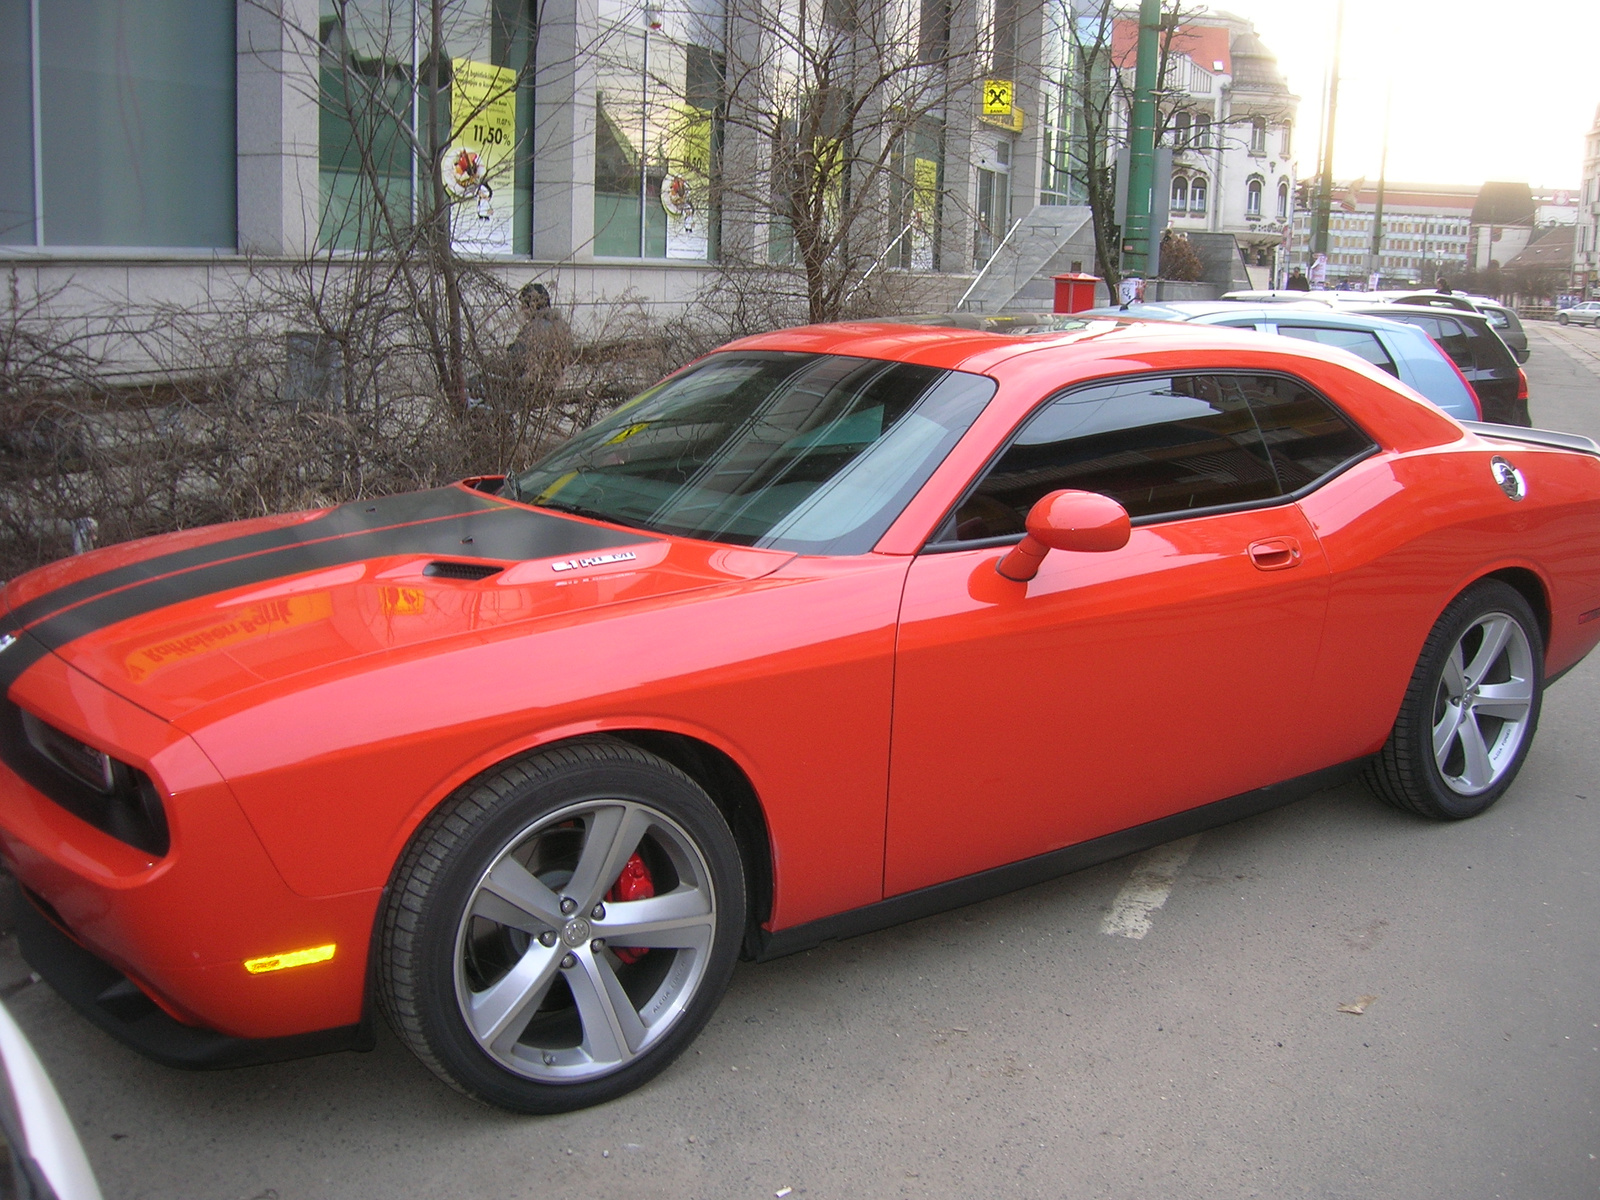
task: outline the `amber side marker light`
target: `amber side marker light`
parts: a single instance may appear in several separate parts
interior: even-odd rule
[[[246,960],[243,965],[250,974],[263,974],[328,961],[334,957],[337,944],[327,944],[320,946]]]

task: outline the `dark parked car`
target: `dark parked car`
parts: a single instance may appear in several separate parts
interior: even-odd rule
[[[1401,304],[1449,308],[1480,313],[1488,318],[1491,326],[1506,344],[1519,364],[1527,362],[1530,355],[1528,340],[1523,325],[1514,310],[1487,298],[1434,291],[1401,294],[1385,299]]]
[[[1431,308],[1408,304],[1389,304],[1347,309],[1414,325],[1433,337],[1477,393],[1486,422],[1530,427],[1527,379],[1511,351],[1492,326],[1489,317],[1452,308]]]

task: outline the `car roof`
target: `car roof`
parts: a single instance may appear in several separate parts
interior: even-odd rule
[[[1460,309],[1428,305],[1375,303],[1370,305],[1361,306],[1357,311],[1370,315],[1385,317],[1398,321],[1404,321],[1411,317],[1423,315],[1439,318],[1447,317],[1481,323],[1482,327],[1493,331],[1486,314],[1475,310]]]
[[[1126,307],[1108,306],[1092,309],[1081,315],[1166,320],[1191,320],[1214,313],[1238,313],[1258,310],[1263,306],[1257,303],[1223,300],[1163,301],[1132,304]]]
[[[996,371],[1010,361],[1045,350],[1061,351],[1070,363],[1092,369],[1094,362],[1125,362],[1143,352],[1241,350],[1344,364],[1343,354],[1306,341],[1275,337],[1250,330],[1194,322],[1092,317],[1077,314],[1072,328],[1032,332],[996,332],[939,325],[938,318],[889,319],[804,326],[751,336],[728,344],[719,351],[789,351],[867,357],[982,373]]]
[[[1331,307],[1324,304],[1256,303],[1241,301],[1193,301],[1133,305],[1126,309],[1100,308],[1081,315],[1114,316],[1133,319],[1165,321],[1189,321],[1204,324],[1221,324],[1231,320],[1372,331],[1396,328],[1400,323],[1384,318]]]

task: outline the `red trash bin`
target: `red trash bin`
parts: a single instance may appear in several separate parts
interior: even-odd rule
[[[1054,313],[1076,313],[1095,307],[1095,289],[1101,278],[1090,274],[1074,272],[1054,275]]]

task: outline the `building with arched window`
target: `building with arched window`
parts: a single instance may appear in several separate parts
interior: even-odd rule
[[[1292,129],[1300,99],[1290,92],[1273,54],[1262,42],[1250,21],[1225,13],[1195,17],[1173,34],[1162,103],[1163,127],[1160,142],[1172,149],[1169,221],[1172,228],[1188,234],[1232,234],[1250,268],[1252,283],[1267,286],[1276,281],[1272,267],[1287,264],[1287,235],[1292,226],[1296,168],[1292,156]],[[1137,22],[1119,22],[1116,60],[1131,88]]]

